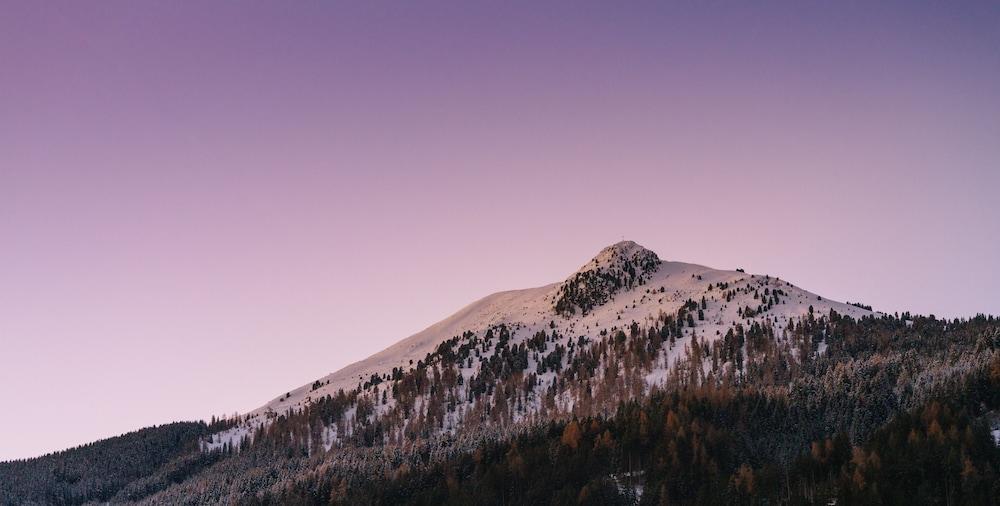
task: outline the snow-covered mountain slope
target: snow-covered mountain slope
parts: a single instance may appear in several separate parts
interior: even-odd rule
[[[704,306],[696,326],[684,332],[710,342],[722,336],[737,324],[768,323],[778,336],[789,322],[813,312],[818,315],[828,314],[830,310],[857,318],[873,314],[868,310],[824,298],[773,277],[711,268],[682,262],[661,261],[655,253],[631,241],[623,241],[608,247],[563,281],[534,288],[496,293],[476,301],[443,320],[369,357],[272,400],[246,416],[250,425],[265,419],[266,415],[300,409],[320,397],[354,389],[374,375],[384,377],[396,368],[409,369],[432,353],[441,343],[467,332],[478,334],[502,324],[511,329],[511,343],[517,345],[540,331],[555,328],[569,339],[579,336],[596,336],[603,330],[627,327],[631,322],[652,323],[662,314],[675,314],[688,300]],[[675,361],[683,347],[666,352],[665,365]]]
[[[492,326],[505,323],[509,324],[520,321],[540,321],[548,313],[546,306],[557,283],[536,288],[501,292],[490,295],[472,303],[445,319],[365,359],[347,366],[318,380],[323,385],[314,390],[313,384],[305,385],[271,401],[264,406],[250,413],[252,415],[270,410],[278,412],[293,407],[300,407],[312,398],[353,388],[373,375],[389,373],[394,367],[408,368],[422,359],[443,341],[467,331],[480,332]]]

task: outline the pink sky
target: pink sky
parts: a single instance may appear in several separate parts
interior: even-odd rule
[[[31,456],[158,423],[243,411],[405,338],[484,294],[561,280],[605,246],[626,236],[670,259],[776,275],[836,300],[859,300],[880,309],[957,316],[1000,312],[1000,28],[1000,9],[989,4],[840,6],[838,12],[767,3],[751,10],[643,5],[617,10],[575,2],[542,8],[508,4],[462,9],[453,4],[354,6],[314,3],[290,5],[7,2],[0,16],[0,403],[0,459]]]

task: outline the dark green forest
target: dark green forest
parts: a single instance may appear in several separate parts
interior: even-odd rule
[[[200,438],[221,427],[198,422],[180,422],[145,429],[37,458],[0,463],[0,499],[5,504],[33,503],[42,504],[77,504],[108,501],[127,485],[140,482],[156,475],[162,476],[158,484],[151,483],[148,491],[153,492],[183,480],[218,460],[220,454],[198,452]]]

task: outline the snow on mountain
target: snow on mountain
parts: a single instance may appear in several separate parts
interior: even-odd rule
[[[478,334],[502,324],[511,330],[511,343],[515,345],[529,338],[539,331],[554,328],[569,339],[579,336],[597,337],[602,330],[627,327],[631,322],[652,323],[659,315],[676,313],[688,300],[705,305],[697,326],[685,332],[711,343],[737,324],[766,323],[774,327],[776,336],[793,320],[807,316],[811,311],[818,315],[829,314],[830,309],[857,319],[873,313],[865,309],[830,300],[774,277],[712,268],[683,262],[663,261],[653,252],[632,241],[622,241],[606,248],[565,280],[535,288],[495,293],[472,303],[445,319],[371,356],[272,400],[246,416],[247,425],[257,424],[276,413],[300,409],[320,397],[354,389],[374,375],[384,377],[397,367],[407,370],[425,358],[443,342],[467,332]],[[683,345],[666,352],[663,362],[666,369],[679,358]],[[219,441],[242,437],[246,429],[237,428]],[[665,375],[665,371],[655,371],[646,378],[652,385]],[[762,305],[768,308],[757,314]]]

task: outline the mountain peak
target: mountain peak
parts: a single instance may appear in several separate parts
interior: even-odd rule
[[[623,240],[604,248],[586,264],[577,271],[577,273],[601,267],[613,266],[629,259],[646,259],[658,264],[660,260],[656,253],[631,240]]]
[[[623,289],[628,289],[646,282],[662,262],[656,254],[633,241],[624,240],[602,249],[598,254],[566,280],[560,287],[553,307],[557,313],[567,316],[575,314],[578,310],[584,315],[611,299],[614,294]]]

